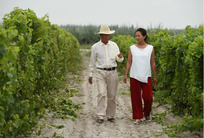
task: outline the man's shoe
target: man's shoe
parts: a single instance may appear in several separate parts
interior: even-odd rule
[[[111,118],[106,119],[111,122],[114,122],[115,120],[113,117]]]
[[[104,121],[104,119],[97,119],[96,122],[99,123],[103,123]]]

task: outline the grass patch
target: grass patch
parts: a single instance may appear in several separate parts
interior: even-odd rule
[[[87,52],[86,56],[89,57],[91,56],[91,51]]]
[[[124,92],[120,93],[120,95],[129,96],[130,96],[130,93],[129,93]]]
[[[80,45],[80,49],[91,49],[92,45],[93,44],[83,44],[85,45]]]

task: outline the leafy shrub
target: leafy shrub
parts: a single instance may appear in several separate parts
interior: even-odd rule
[[[60,28],[56,25],[51,25],[47,16],[39,19],[31,9],[24,10],[16,8],[9,14],[5,15],[2,28],[0,25],[0,77],[1,78],[0,85],[0,135],[3,137],[13,137],[19,134],[25,133],[31,129],[36,124],[38,120],[43,114],[45,107],[50,104],[51,100],[47,98],[50,92],[60,87],[65,80],[65,76],[68,71],[75,71],[75,69],[80,60],[79,51],[79,43],[75,37],[64,29]]]

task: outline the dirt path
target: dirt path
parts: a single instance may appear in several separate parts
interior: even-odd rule
[[[68,84],[71,86],[77,87],[80,91],[78,96],[70,97],[73,102],[81,105],[82,109],[77,112],[79,114],[79,118],[74,121],[70,120],[57,119],[52,117],[52,113],[47,113],[46,118],[39,121],[40,131],[40,135],[33,135],[30,137],[39,138],[99,138],[168,138],[168,137],[163,130],[166,126],[163,126],[155,122],[154,120],[150,122],[143,121],[141,125],[135,125],[132,120],[131,106],[131,102],[129,92],[129,84],[124,84],[122,81],[122,77],[119,77],[119,82],[117,98],[117,108],[115,117],[116,121],[113,123],[106,121],[102,124],[95,123],[96,118],[95,113],[97,102],[97,94],[95,82],[93,78],[93,85],[88,84],[88,74],[89,56],[87,56],[87,53],[90,53],[90,50],[81,50],[81,54],[83,58],[83,68],[81,74],[76,76],[80,78],[81,82],[77,83]],[[162,113],[166,111],[166,107],[162,106],[158,106],[154,102],[153,107],[153,113]],[[166,120],[172,124],[176,122],[176,118],[172,114],[168,114]],[[194,138],[201,137],[189,132],[181,136],[182,137]],[[55,126],[63,126],[62,128],[58,128]]]
[[[47,115],[47,121],[51,122],[56,126],[63,125],[65,128],[57,129],[49,126],[42,128],[40,137],[50,137],[57,136],[67,138],[157,138],[165,138],[169,137],[163,132],[163,126],[160,125],[153,121],[149,122],[144,122],[140,125],[135,125],[132,120],[131,105],[130,97],[128,93],[129,93],[129,85],[122,82],[122,78],[119,79],[119,83],[117,99],[117,108],[115,117],[116,121],[113,123],[106,121],[102,124],[95,123],[95,113],[97,98],[97,92],[96,90],[95,79],[93,85],[88,84],[88,73],[89,57],[85,55],[89,52],[84,49],[81,53],[83,58],[84,70],[82,71],[82,75],[80,75],[82,82],[78,85],[81,86],[80,93],[84,96],[76,96],[71,98],[73,102],[81,104],[83,109],[78,112],[80,114],[80,118],[75,121],[70,120],[56,119],[52,119],[51,115]]]
[[[82,89],[81,93],[85,96],[81,97],[76,97],[72,99],[74,101],[78,103],[84,103],[86,104],[83,104],[83,109],[81,111],[81,118],[79,119],[75,122],[69,122],[69,127],[65,128],[63,132],[63,135],[67,138],[77,137],[86,138],[132,138],[130,137],[137,138],[142,138],[140,137],[147,138],[153,138],[158,137],[165,138],[168,136],[162,133],[162,129],[163,127],[162,126],[154,122],[145,122],[141,125],[136,126],[132,121],[131,118],[132,117],[131,110],[130,96],[126,96],[128,95],[125,93],[129,93],[129,85],[122,83],[122,79],[118,79],[120,80],[118,89],[117,102],[117,107],[115,119],[116,119],[115,123],[111,123],[106,121],[102,124],[99,124],[95,122],[95,113],[97,98],[97,93],[96,89],[95,80],[93,84],[93,85],[88,84],[88,73],[89,57],[85,56],[87,52],[86,51],[82,51],[83,61],[85,68],[85,70],[83,70],[82,77]]]

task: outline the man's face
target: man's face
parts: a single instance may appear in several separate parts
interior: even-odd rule
[[[107,44],[110,38],[110,34],[100,34],[101,40],[104,44]]]

